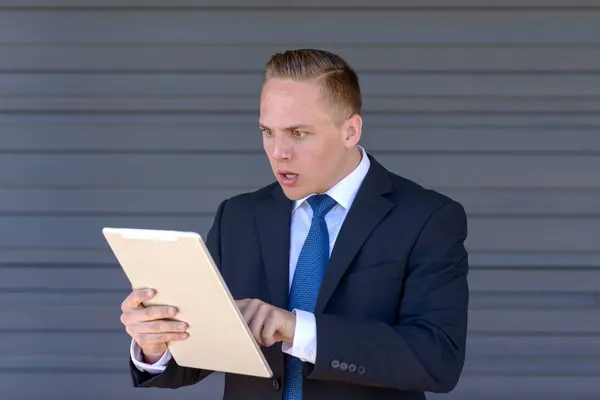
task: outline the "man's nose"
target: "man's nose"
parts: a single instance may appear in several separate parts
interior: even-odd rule
[[[272,157],[276,159],[286,159],[290,157],[291,151],[291,145],[288,139],[283,136],[285,135],[276,135],[273,139]]]

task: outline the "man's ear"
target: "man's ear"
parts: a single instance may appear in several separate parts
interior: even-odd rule
[[[351,148],[356,146],[359,142],[361,138],[362,132],[362,119],[359,114],[353,114],[345,121],[344,136],[344,141],[347,148]]]

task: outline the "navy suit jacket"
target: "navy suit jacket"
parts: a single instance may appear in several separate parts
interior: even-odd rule
[[[454,200],[390,172],[370,155],[371,166],[339,233],[322,284],[315,311],[317,334],[316,364],[304,363],[304,399],[388,399],[425,400],[425,392],[449,392],[455,387],[464,365],[469,294],[467,279],[468,257],[464,244],[467,234],[467,220],[463,207]],[[224,201],[219,205],[213,225],[207,237],[207,245],[235,299],[257,298],[286,310],[288,302],[290,222],[293,202],[286,198],[277,182],[254,192],[242,194]],[[274,373],[272,380],[226,373],[224,399],[281,399],[284,374],[284,355],[280,343],[262,350]],[[176,388],[198,383],[213,372],[182,367],[172,359],[163,373],[153,376],[141,372],[129,361],[133,384],[138,387]]]

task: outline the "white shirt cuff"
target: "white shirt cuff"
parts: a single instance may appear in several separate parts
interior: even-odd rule
[[[293,343],[294,344],[282,343],[282,348],[283,352],[296,357],[305,362],[309,362],[315,365],[316,359],[317,342],[316,327],[316,321],[313,313],[297,309],[292,310],[296,315],[296,324]]]
[[[150,364],[142,362],[141,349],[134,339],[132,339],[130,349],[130,354],[132,361],[138,370],[142,372],[148,372],[152,374],[157,374],[163,372],[171,358],[172,357],[168,349],[161,358],[155,364]]]

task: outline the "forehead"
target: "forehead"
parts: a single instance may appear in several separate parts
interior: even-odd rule
[[[273,79],[269,79],[264,85],[261,93],[260,106],[260,118],[262,123],[273,128],[297,124],[317,124],[329,120],[332,109],[326,102],[320,87],[317,83],[309,82],[296,82],[291,80]]]

